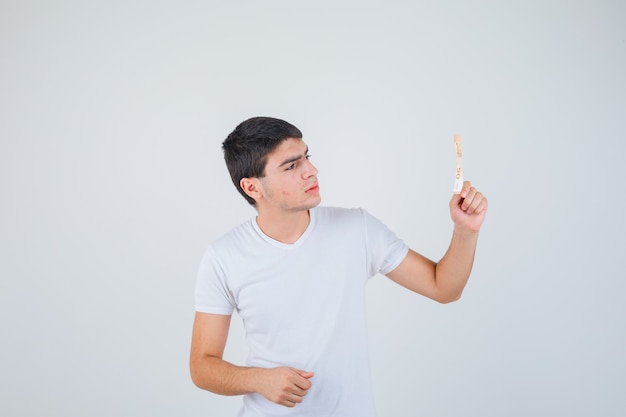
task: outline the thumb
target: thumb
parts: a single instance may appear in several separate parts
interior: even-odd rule
[[[461,193],[457,194],[453,194],[451,199],[450,202],[450,207],[453,208],[459,205],[461,201],[463,198],[461,194]]]
[[[304,378],[309,379],[314,376],[314,372],[299,370],[296,371]]]

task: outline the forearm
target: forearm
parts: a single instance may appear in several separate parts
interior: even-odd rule
[[[191,361],[191,374],[193,382],[199,387],[217,394],[231,396],[252,393],[260,394],[270,401],[288,407],[292,407],[301,402],[311,386],[309,379],[313,377],[314,373],[287,367],[265,368],[236,366],[216,356],[206,355]]]
[[[459,299],[468,281],[472,268],[477,245],[478,235],[478,231],[470,231],[455,227],[449,248],[441,260],[436,264],[435,271],[435,281],[438,291],[441,296],[440,302],[451,302]]]
[[[451,242],[447,251],[441,260],[436,263],[414,251],[410,250],[404,260],[392,271],[386,274],[390,279],[410,290],[442,303],[448,303],[459,299],[468,280],[472,269],[479,231],[487,210],[487,199],[466,181],[460,194],[455,194],[450,201],[451,216],[455,225]]]
[[[206,355],[191,361],[191,376],[195,385],[201,388],[217,394],[230,396],[235,395],[241,395],[256,392],[255,386],[255,382],[259,379],[258,374],[261,370],[257,368],[236,366],[218,357]]]

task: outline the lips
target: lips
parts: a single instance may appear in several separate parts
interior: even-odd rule
[[[305,191],[308,193],[311,192],[315,192],[319,190],[319,186],[320,185],[316,184],[314,185]]]

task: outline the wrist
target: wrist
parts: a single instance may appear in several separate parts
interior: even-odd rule
[[[259,384],[263,384],[262,380],[263,380],[262,374],[264,370],[263,368],[251,367],[245,367],[242,375],[243,377],[243,387],[246,393],[258,393],[260,389]]]
[[[460,238],[466,240],[477,240],[479,233],[479,229],[475,229],[460,225],[455,224],[453,232],[453,237]]]

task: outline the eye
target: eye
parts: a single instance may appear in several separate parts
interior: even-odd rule
[[[295,163],[291,163],[286,169],[287,170],[293,170],[295,167]]]
[[[308,154],[304,157],[308,160],[312,157],[310,156],[312,155]]]

